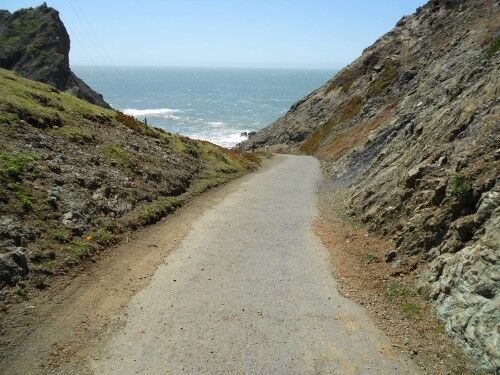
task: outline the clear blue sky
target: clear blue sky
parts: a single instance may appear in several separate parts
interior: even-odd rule
[[[402,16],[410,13],[427,1],[423,0],[141,0],[48,0],[47,4],[58,9],[71,37],[71,64],[76,65],[198,66],[215,67],[324,68],[330,69],[339,68],[349,63],[380,36],[391,29]],[[0,0],[0,8],[12,11],[25,7],[41,5],[42,0]]]

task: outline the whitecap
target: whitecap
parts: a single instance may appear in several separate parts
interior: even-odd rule
[[[130,108],[128,109],[124,109],[123,112],[124,114],[136,117],[136,116],[155,115],[162,115],[176,113],[181,111],[178,109],[163,108],[157,109],[136,109]]]

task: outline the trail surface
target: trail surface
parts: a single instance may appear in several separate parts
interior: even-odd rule
[[[205,212],[194,224],[186,238],[157,271],[149,284],[132,299],[123,316],[125,323],[107,342],[101,356],[90,361],[90,367],[100,374],[364,374],[414,374],[419,372],[395,355],[378,330],[368,321],[361,307],[338,294],[330,267],[327,251],[310,230],[316,212],[314,195],[320,176],[319,162],[311,157],[282,156],[273,167],[255,174],[218,204]]]

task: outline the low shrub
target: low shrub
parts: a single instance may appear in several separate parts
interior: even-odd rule
[[[452,195],[456,196],[460,199],[465,201],[471,198],[473,190],[469,178],[466,177],[460,174],[455,174],[451,180],[451,184],[450,191]]]

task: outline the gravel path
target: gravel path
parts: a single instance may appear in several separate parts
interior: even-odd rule
[[[149,285],[132,299],[123,316],[124,325],[106,344],[101,356],[92,360],[89,365],[99,374],[317,374],[418,374],[411,364],[399,360],[381,334],[367,319],[361,307],[339,295],[330,267],[327,251],[310,230],[316,213],[315,192],[320,176],[319,162],[314,158],[298,156],[279,156],[273,167],[254,174],[220,203],[202,215],[179,247],[156,272]]]

